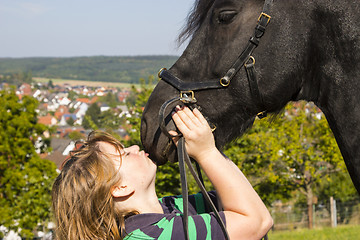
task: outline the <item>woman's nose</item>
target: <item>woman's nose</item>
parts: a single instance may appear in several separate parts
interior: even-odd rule
[[[133,153],[138,153],[140,149],[140,147],[136,145],[133,145],[127,148],[128,150],[129,151]]]

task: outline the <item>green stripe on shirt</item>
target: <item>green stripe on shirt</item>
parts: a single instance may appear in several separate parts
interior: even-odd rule
[[[157,225],[158,227],[163,229],[163,231],[160,235],[158,239],[161,240],[167,240],[171,239],[173,229],[174,219],[176,218],[172,218],[170,221],[165,218],[164,218],[154,225]]]
[[[202,193],[198,193],[194,195],[196,207],[196,210],[198,214],[205,213],[205,206],[204,199]]]
[[[204,220],[207,231],[206,240],[211,240],[211,216],[208,214],[199,214],[199,217],[200,215],[203,219]]]

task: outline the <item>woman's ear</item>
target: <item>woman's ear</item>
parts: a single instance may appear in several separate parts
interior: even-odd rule
[[[121,198],[128,197],[133,194],[134,191],[135,190],[130,187],[126,185],[122,185],[118,186],[113,186],[111,190],[111,193],[114,198]]]

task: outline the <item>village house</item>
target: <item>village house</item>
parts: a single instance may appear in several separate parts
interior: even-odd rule
[[[38,119],[38,123],[43,124],[47,126],[55,126],[58,122],[56,118],[48,113],[46,116],[39,117]]]
[[[22,99],[23,96],[31,96],[32,94],[32,90],[31,85],[27,83],[24,83],[17,89],[16,94],[19,98],[20,99]]]

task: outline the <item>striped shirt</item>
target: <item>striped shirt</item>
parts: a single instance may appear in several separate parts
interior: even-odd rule
[[[132,216],[126,219],[125,224],[125,228],[128,235],[123,239],[128,240],[142,239],[177,240],[184,240],[185,238],[182,220],[183,200],[181,196],[170,196],[159,199],[161,205],[164,211],[164,214],[154,213],[140,214]],[[221,227],[213,213],[207,213],[203,197],[201,193],[189,196],[189,217],[188,222],[189,236],[190,240],[218,240],[225,239]],[[216,203],[216,192],[208,192],[214,203]],[[223,212],[219,212],[222,219],[225,223],[225,217]]]

